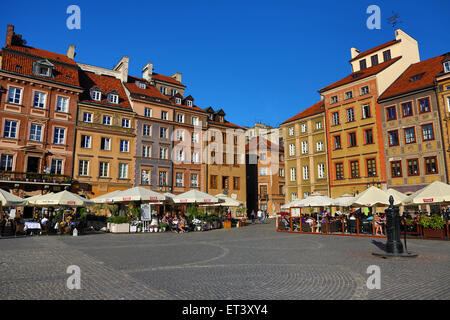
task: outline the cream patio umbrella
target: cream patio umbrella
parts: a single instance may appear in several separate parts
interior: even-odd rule
[[[25,203],[25,206],[36,206],[36,200],[37,200],[42,197],[51,194],[53,194],[53,192],[43,195],[37,195],[30,197],[24,199]]]
[[[213,206],[230,207],[238,207],[244,204],[243,203],[243,202],[236,200],[232,198],[228,197],[224,194],[217,194],[216,197],[218,197],[220,199],[224,200],[224,202],[220,202],[213,205]]]
[[[347,207],[351,206],[351,202],[355,199],[355,197],[349,194],[344,194],[339,197],[333,200],[333,206],[340,207]]]
[[[350,205],[355,206],[372,207],[378,205],[389,205],[389,195],[384,191],[373,186],[361,193],[352,200],[350,201]]]
[[[2,206],[5,207],[15,207],[24,205],[25,203],[24,199],[21,198],[13,194],[2,189],[0,189],[0,201]]]
[[[402,203],[405,205],[424,204],[437,203],[450,202],[450,185],[440,181],[436,181],[419,190],[404,199]]]
[[[123,202],[144,201],[149,202],[147,201],[154,202],[165,201],[167,197],[164,195],[142,187],[135,187],[120,192],[115,195],[111,198],[114,203]]]
[[[407,197],[408,196],[394,189],[391,188],[386,191],[389,197],[390,196],[392,195],[394,199],[394,205],[398,205],[402,204],[403,200],[405,200]]]
[[[95,205],[93,201],[86,199],[78,195],[65,190],[61,192],[57,193],[47,194],[38,198],[33,201],[35,205],[40,206],[50,206],[48,207],[57,206],[83,207]]]
[[[334,201],[334,200],[326,196],[324,196],[320,194],[313,194],[304,199],[299,201],[298,204],[301,207],[327,207],[333,205]]]
[[[297,200],[294,200],[289,203],[285,204],[281,206],[281,209],[290,209],[292,207],[300,207],[299,205],[300,199],[295,199]]]
[[[179,204],[190,204],[194,203],[205,204],[209,204],[223,202],[225,201],[219,198],[200,191],[194,189],[192,190],[191,190],[176,196],[173,199],[174,203]]]
[[[114,203],[113,202],[112,198],[117,195],[122,191],[118,190],[111,192],[100,196],[90,200],[97,204],[112,203]]]

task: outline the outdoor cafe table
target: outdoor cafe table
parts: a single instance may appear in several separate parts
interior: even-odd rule
[[[29,229],[34,230],[40,230],[41,228],[41,226],[39,222],[31,222],[27,221],[26,223],[25,221],[25,225],[24,229],[25,231]]]

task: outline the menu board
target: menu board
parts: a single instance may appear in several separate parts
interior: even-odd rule
[[[291,217],[300,217],[301,213],[301,208],[290,208],[290,213]]]

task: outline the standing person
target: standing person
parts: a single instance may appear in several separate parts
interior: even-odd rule
[[[251,215],[252,224],[255,224],[255,214],[254,210],[252,210]]]
[[[266,214],[265,211],[262,211],[261,214],[261,219],[260,221],[263,225],[265,222],[265,218]]]
[[[259,209],[257,213],[257,217],[260,223],[261,223],[262,213],[261,209]]]
[[[1,219],[0,225],[1,231],[1,235],[3,238],[4,234],[6,225],[8,219],[6,214],[2,214]]]

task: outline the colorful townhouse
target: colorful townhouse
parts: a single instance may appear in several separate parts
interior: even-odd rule
[[[323,101],[320,101],[296,115],[285,121],[280,125],[283,129],[283,139],[286,149],[285,156],[286,178],[286,185],[285,202],[287,203],[297,199],[303,199],[314,193],[319,193],[326,196],[329,195],[327,148],[327,142],[325,128],[325,106]]]
[[[395,39],[366,51],[362,52],[354,48],[351,49],[351,59],[352,73],[344,78],[319,90],[325,104],[326,114],[326,126],[327,138],[330,196],[335,198],[347,193],[356,195],[371,186],[375,186],[385,189],[387,184],[385,152],[382,125],[381,108],[378,103],[378,97],[412,64],[420,61],[418,42],[398,28],[395,32]]]
[[[25,45],[25,41],[22,36],[14,32],[14,26],[8,24],[5,45],[1,52],[0,63],[0,187],[13,192],[22,197],[51,191],[56,192],[70,187],[72,183],[75,142],[75,129],[78,97],[83,91],[80,85],[77,65],[74,61],[75,50],[74,46],[70,46],[66,55],[51,52]]]
[[[436,76],[442,73],[444,69],[443,62],[445,55],[436,57],[412,64],[399,78],[388,87],[378,99],[381,109],[381,113],[383,137],[385,142],[384,146],[387,186],[395,189],[406,194],[410,194],[435,181],[447,182],[447,170],[445,160],[444,143],[441,128],[441,119],[435,81]]]
[[[221,109],[215,111],[211,106],[206,109],[207,115],[208,129],[204,138],[204,149],[206,188],[206,192],[213,195],[224,194],[230,197],[238,200],[246,204],[247,199],[246,192],[246,170],[245,157],[246,153],[245,148],[245,128],[241,127],[230,122],[225,119],[225,112]]]
[[[274,216],[281,211],[281,207],[285,202],[284,189],[285,191],[284,170],[284,160],[283,162],[284,149],[276,144],[262,137],[255,137],[250,139],[246,146],[247,158],[246,164],[247,168],[247,208],[249,212],[261,210],[265,212],[270,216]]]
[[[435,83],[437,88],[437,102],[439,107],[440,113],[441,126],[443,147],[444,151],[444,160],[446,168],[447,177],[446,181],[449,182],[450,180],[450,52],[449,52],[443,56],[441,61],[442,65],[442,71],[437,75],[435,79]]]
[[[117,190],[123,190],[133,187],[134,183],[135,161],[135,116],[121,81],[121,75],[127,70],[128,57],[124,57],[118,64],[124,69],[113,71],[97,67],[80,64],[80,82],[85,91],[80,96],[78,104],[76,143],[75,154],[75,171],[74,178],[80,183],[80,189],[90,193],[89,197],[96,197]]]

